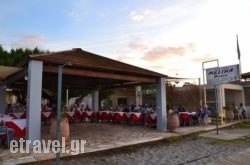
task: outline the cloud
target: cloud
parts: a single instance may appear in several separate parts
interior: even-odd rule
[[[148,17],[153,14],[153,11],[148,9],[144,9],[146,10],[138,11],[134,11],[130,12],[130,16],[132,20],[136,21],[140,21],[147,17]]]
[[[121,55],[117,57],[116,60],[121,61],[126,63],[127,61],[131,61],[135,60],[131,57],[125,55]]]
[[[134,50],[140,50],[138,51],[146,50],[148,47],[148,45],[143,43],[131,43],[133,42],[129,43],[128,47],[129,45],[129,49],[130,48]]]
[[[191,62],[192,61],[196,63],[201,63],[205,61],[208,61],[216,59],[216,56],[209,54],[204,54],[206,55],[202,55],[191,58]]]
[[[44,36],[34,35],[28,35],[30,36],[25,36],[23,37],[19,40],[11,43],[11,47],[14,48],[30,48],[41,47],[44,42],[45,42],[46,38]]]
[[[75,17],[76,15],[77,14],[73,11],[70,11],[66,14],[70,17]]]
[[[174,47],[166,47],[160,46],[152,48],[151,50],[145,53],[143,59],[150,61],[155,61],[160,60],[164,58],[168,58],[174,56],[184,56],[187,52],[191,52],[195,51],[195,44],[191,43],[184,46]]]

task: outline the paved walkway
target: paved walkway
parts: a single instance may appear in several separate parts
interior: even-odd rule
[[[106,123],[75,123],[70,125],[70,140],[86,140],[86,144],[84,146],[84,153],[89,153],[99,151],[136,144],[149,142],[156,141],[164,139],[175,136],[182,136],[201,131],[209,131],[211,132],[202,136],[210,136],[219,137],[212,130],[216,129],[215,125],[200,126],[192,127],[182,127],[177,129],[175,133],[165,132],[159,132],[152,128],[139,126],[129,125],[121,125]],[[34,153],[33,150],[29,150],[31,153],[21,153],[19,152],[15,154],[11,153],[9,149],[0,148],[0,164],[7,165],[11,165],[23,163],[34,162],[44,160],[53,159],[56,157],[52,150],[48,153]],[[49,126],[42,126],[42,139],[46,140],[50,139],[49,130]],[[219,136],[224,137],[228,137],[233,134],[228,133],[224,133],[219,130]],[[72,155],[69,153],[62,153],[60,157],[66,157]],[[229,126],[236,123],[229,123],[219,127]],[[66,150],[70,150],[70,146],[66,145]],[[239,134],[239,136],[245,136],[245,133]]]
[[[230,156],[225,159],[221,160],[217,160],[214,162],[210,164],[213,165],[249,165],[250,163],[250,148],[246,149],[245,151],[237,153],[237,154]]]

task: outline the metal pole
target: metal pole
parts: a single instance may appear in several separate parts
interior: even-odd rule
[[[68,87],[66,90],[66,105],[68,109],[69,107],[68,94]]]
[[[201,92],[202,94],[201,89],[201,82],[200,78],[198,78],[199,84],[199,103],[202,107],[202,102],[201,95],[202,95]]]
[[[215,101],[216,107],[215,105],[216,109],[216,130],[218,136],[218,103],[217,99],[218,101],[217,94],[217,89],[216,85],[214,85],[215,95]]]
[[[61,119],[61,97],[62,81],[62,70],[63,66],[58,66],[58,87],[57,102],[57,128],[56,137],[57,141],[61,141],[60,137],[61,137],[60,123]],[[56,156],[56,165],[60,165],[60,147],[55,151],[57,151]]]
[[[61,122],[61,101],[62,85],[62,73],[63,67],[68,66],[66,65],[70,66],[72,65],[71,62],[67,62],[69,63],[66,63],[62,65],[58,66],[58,85],[57,102],[57,126],[56,137],[57,141],[61,143],[61,142],[62,139],[60,139],[61,137],[61,124],[60,126]],[[60,145],[58,149],[57,147],[56,160],[56,165],[60,165],[60,150],[61,144]]]
[[[202,63],[203,79],[203,89],[204,101],[204,105],[206,105],[206,87],[205,82],[204,69],[204,64],[205,62]]]

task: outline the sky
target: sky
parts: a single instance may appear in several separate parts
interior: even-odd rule
[[[1,0],[0,3],[1,8],[0,13],[0,44],[4,49],[9,50],[13,48],[32,48],[37,47],[42,50],[57,51],[70,50],[73,48],[79,48],[103,56],[143,68],[155,71],[173,77],[182,77],[194,79],[203,78],[203,69],[209,68],[217,66],[217,59],[220,66],[234,65],[239,63],[237,52],[236,35],[238,35],[239,46],[241,54],[240,59],[242,73],[250,72],[250,65],[248,61],[250,52],[250,0],[59,0],[27,0],[23,1],[17,0]]]

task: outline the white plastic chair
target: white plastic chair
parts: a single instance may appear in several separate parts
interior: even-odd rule
[[[250,109],[248,108],[246,108],[246,118],[249,119],[250,117]]]
[[[243,117],[241,109],[239,109],[239,111],[237,115],[238,116],[238,120],[241,120],[239,119],[243,120]]]

